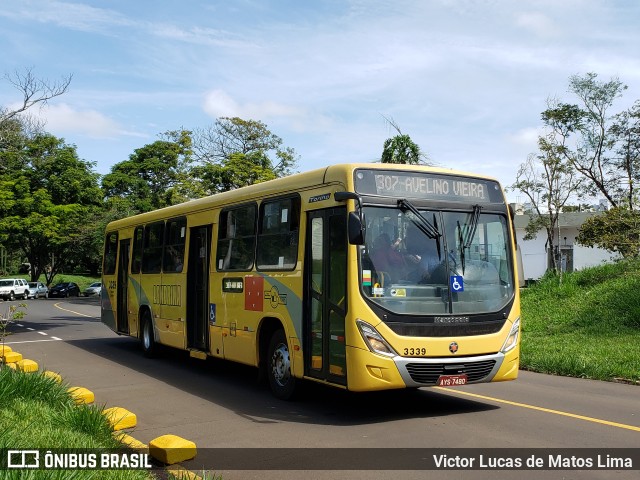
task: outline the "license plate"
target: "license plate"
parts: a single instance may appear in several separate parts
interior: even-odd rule
[[[468,379],[466,374],[460,375],[446,375],[438,377],[437,386],[444,386],[448,387],[453,386],[460,386],[466,384]]]

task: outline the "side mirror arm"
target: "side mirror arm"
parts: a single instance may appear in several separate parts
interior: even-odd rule
[[[348,223],[348,229],[349,243],[356,245],[364,245],[364,240],[366,227],[364,221],[361,196],[353,192],[341,191],[343,192],[335,192],[334,197],[336,201],[341,202],[349,200],[354,200],[357,204],[357,213],[353,212],[349,212]]]

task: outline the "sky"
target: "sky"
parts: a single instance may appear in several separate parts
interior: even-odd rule
[[[385,119],[392,119],[437,166],[494,176],[506,187],[515,182],[517,169],[535,149],[542,126],[540,116],[550,97],[575,102],[568,90],[569,76],[595,72],[603,82],[617,77],[629,88],[615,104],[615,112],[630,107],[640,94],[640,1],[632,0],[215,0],[106,0],[100,1],[0,0],[0,76],[31,68],[36,77],[54,82],[72,73],[73,77],[68,92],[32,112],[46,120],[46,130],[76,146],[80,157],[95,164],[95,171],[106,175],[114,164],[128,159],[134,150],[159,139],[158,135],[168,130],[206,128],[221,116],[260,120],[299,155],[299,172],[344,162],[372,162],[380,159],[384,140],[396,133]],[[0,80],[0,106],[12,106],[21,100],[20,94],[5,78]],[[517,192],[509,192],[510,201],[524,201]]]

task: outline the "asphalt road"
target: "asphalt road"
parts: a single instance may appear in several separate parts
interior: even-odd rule
[[[225,480],[246,478],[363,479],[464,478],[635,479],[640,477],[640,386],[550,376],[523,372],[515,382],[362,394],[356,394],[314,385],[306,386],[299,401],[282,403],[257,384],[254,368],[211,359],[204,361],[190,358],[185,353],[167,349],[156,359],[144,358],[135,339],[120,337],[100,323],[98,299],[92,297],[67,300],[43,299],[28,301],[28,316],[9,328],[12,333],[6,343],[44,368],[59,372],[71,386],[83,386],[94,392],[97,405],[125,407],[137,415],[138,425],[132,435],[145,443],[156,437],[170,433],[192,440],[198,447],[198,457],[185,465],[197,471],[205,467],[222,473]],[[510,449],[549,449],[522,452],[522,457],[533,452],[546,458],[575,454],[579,460],[601,452],[602,458],[633,455],[633,469],[553,469],[512,470],[508,468],[471,470],[422,469],[415,461],[413,448],[446,450],[423,450],[427,457],[442,451],[450,456],[476,457],[484,451],[485,466],[490,456],[499,454],[511,461],[521,453]],[[218,468],[224,461],[240,463],[246,470]],[[350,470],[334,470],[351,460]],[[256,463],[271,470],[254,471]],[[408,466],[400,466],[409,451]],[[234,448],[228,452],[214,449]],[[591,450],[567,451],[572,448]]]

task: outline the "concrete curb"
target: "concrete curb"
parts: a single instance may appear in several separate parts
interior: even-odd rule
[[[114,437],[123,445],[130,448],[144,451],[157,461],[166,465],[164,470],[178,479],[195,480],[203,480],[200,476],[188,470],[179,463],[196,457],[197,451],[195,443],[175,435],[164,435],[151,440],[149,446],[122,431],[134,428],[137,424],[137,415],[121,407],[111,407],[104,410],[103,413],[112,427]],[[23,359],[21,354],[13,351],[10,347],[5,346],[1,353],[0,358],[6,366],[22,373],[31,373],[38,372],[38,365],[34,360]],[[72,386],[67,389],[77,405],[94,403],[95,397],[93,392],[84,387]],[[62,384],[62,376],[56,372],[45,370],[40,374]]]

